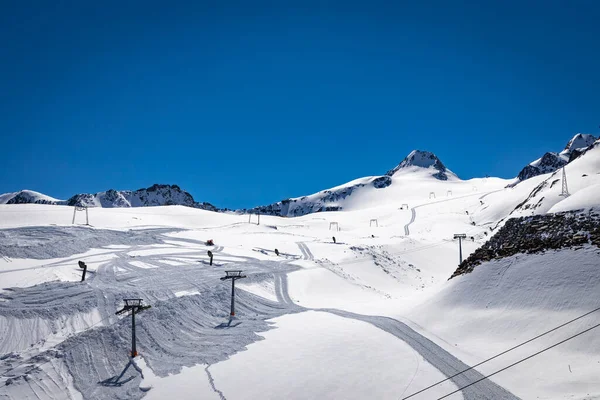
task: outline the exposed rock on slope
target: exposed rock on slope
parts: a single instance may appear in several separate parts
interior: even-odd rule
[[[486,261],[508,257],[518,253],[539,253],[547,250],[574,247],[589,244],[600,247],[600,215],[598,211],[591,210],[587,212],[569,212],[531,216],[510,219],[492,238],[460,264],[458,268],[450,278],[463,274],[472,272],[476,266]]]

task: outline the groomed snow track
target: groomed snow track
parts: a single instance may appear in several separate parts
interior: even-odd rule
[[[405,236],[410,236],[410,231],[409,227],[415,222],[416,218],[416,209],[418,208],[427,206],[435,204],[447,202],[480,195],[480,193],[472,194],[463,196],[444,199],[423,204],[411,208],[411,219],[404,227]],[[491,194],[502,190],[497,190],[495,191],[488,192],[479,198],[482,199]]]
[[[451,376],[470,367],[428,339],[419,334],[402,322],[388,317],[363,315],[335,309],[319,309],[317,310],[331,313],[343,317],[366,322],[393,335],[410,346],[428,362],[434,366],[447,377]],[[464,400],[481,400],[485,399],[504,400],[515,400],[519,398],[488,379],[486,379],[461,391]],[[460,388],[482,378],[482,374],[473,369],[449,379]],[[427,398],[426,394],[417,398]]]
[[[0,357],[0,385],[4,385],[2,395],[7,399],[21,399],[25,390],[29,390],[31,398],[72,399],[68,388],[72,386],[87,399],[141,399],[146,392],[140,388],[141,377],[139,371],[131,367],[128,352],[130,344],[130,317],[119,318],[114,315],[123,298],[140,297],[153,306],[137,318],[138,349],[153,372],[160,377],[178,373],[183,366],[210,365],[226,359],[262,337],[257,334],[273,328],[267,320],[283,315],[310,310],[295,304],[288,293],[287,273],[298,269],[290,263],[297,258],[269,261],[225,253],[222,248],[214,248],[216,263],[211,267],[205,262],[206,248],[203,243],[197,241],[198,251],[186,252],[176,257],[190,260],[182,265],[174,266],[162,261],[169,256],[145,253],[147,245],[139,245],[130,237],[131,248],[111,250],[115,257],[99,267],[86,282],[52,282],[27,288],[15,289],[4,293],[0,302],[0,317],[9,320],[7,326],[14,326],[13,336],[28,329],[34,320],[45,320],[50,330],[56,329],[60,321],[83,313],[98,312],[100,320],[78,330],[73,328],[64,340],[40,353],[25,343],[19,354],[9,353]],[[381,316],[367,316],[334,309],[314,309],[344,317],[366,322],[403,340],[447,377],[468,367],[455,357],[399,321]],[[240,290],[237,294],[236,319],[228,318],[230,286],[220,281],[224,269],[218,260],[222,257],[228,259],[228,267],[243,269],[248,282],[274,281],[277,302]],[[466,389],[463,394],[465,400],[498,399],[518,399],[488,379]],[[482,377],[474,370],[451,379],[459,387]],[[297,244],[307,261],[314,258],[305,242]],[[151,242],[173,239],[153,230]],[[41,334],[39,338],[31,338],[39,346],[48,339]],[[219,383],[212,380],[213,389],[223,397],[218,389]],[[105,231],[94,229],[94,236],[102,236]],[[50,246],[60,247],[60,241],[54,241]],[[50,253],[54,254],[59,249],[51,248]],[[405,388],[398,387],[399,396]],[[66,264],[64,268],[77,268]]]

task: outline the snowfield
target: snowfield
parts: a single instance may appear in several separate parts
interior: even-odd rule
[[[291,218],[261,215],[260,226],[247,215],[215,212],[181,206],[89,209],[90,227],[79,212],[72,226],[73,207],[41,204],[0,204],[0,397],[8,399],[284,399],[401,399],[423,390],[410,399],[600,399],[600,330],[592,331],[484,380],[490,374],[600,322],[600,310],[500,357],[457,376],[460,371],[600,306],[600,249],[591,245],[536,254],[522,254],[481,264],[471,273],[448,280],[460,262],[455,232],[468,235],[462,243],[463,259],[480,247],[508,217],[559,211],[600,208],[600,144],[565,166],[571,197],[560,197],[560,171],[518,182],[494,178],[461,180],[444,167],[446,180],[439,179],[440,164],[425,157],[390,174],[391,185],[381,188],[365,185],[335,203],[344,211],[327,211]],[[138,357],[131,359],[131,317],[117,314],[125,298],[139,298],[152,307],[136,316]],[[220,280],[226,270],[241,270],[248,277],[236,282],[236,317],[229,317],[231,283]],[[81,283],[80,259],[88,265],[87,278]],[[209,264],[208,250],[214,254],[213,266]],[[330,229],[333,221],[340,229]]]

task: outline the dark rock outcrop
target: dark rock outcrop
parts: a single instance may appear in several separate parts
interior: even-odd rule
[[[576,247],[588,244],[600,247],[600,213],[591,209],[589,212],[567,212],[509,219],[502,228],[483,245],[462,262],[450,278],[472,272],[475,267],[487,261],[508,257],[520,253],[540,253],[547,250]]]
[[[392,181],[391,177],[386,175],[387,176],[382,176],[374,179],[372,182],[373,186],[378,189],[385,188],[391,185]]]

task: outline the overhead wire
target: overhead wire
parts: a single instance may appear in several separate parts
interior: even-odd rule
[[[596,328],[600,326],[600,323],[569,337],[559,342],[545,348],[539,351],[496,371],[481,378],[450,393],[438,398],[437,400],[441,400],[461,391],[473,385],[491,377],[514,366],[519,364],[536,356],[557,346],[575,338]]]
[[[591,314],[600,310],[600,306],[584,314],[570,320],[562,324],[544,332],[534,337],[523,342],[504,351],[482,361],[451,376],[437,382],[429,386],[400,399],[405,400],[410,398],[416,395],[424,392],[436,386],[453,378],[477,367],[501,356],[522,346],[540,338],[561,328],[566,326]]]

